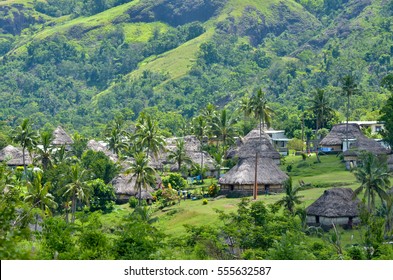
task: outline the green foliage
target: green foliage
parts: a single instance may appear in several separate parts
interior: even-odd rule
[[[138,204],[138,199],[136,197],[132,196],[131,196],[128,202],[130,207],[132,208],[136,208]]]
[[[90,211],[101,211],[104,213],[108,213],[112,211],[114,207],[116,198],[115,194],[114,189],[111,185],[106,184],[102,179],[96,179],[89,182],[88,184],[92,191],[89,199],[90,205]]]
[[[288,149],[298,151],[303,151],[305,147],[304,143],[301,139],[293,138],[290,140],[289,140],[287,145]]]
[[[162,182],[165,187],[168,187],[169,185],[170,184],[172,188],[176,189],[177,190],[183,190],[187,187],[188,187],[187,181],[179,174],[177,173],[170,173],[166,176],[162,177]]]
[[[96,152],[92,150],[88,150],[83,153],[81,158],[83,166],[87,169],[93,174],[94,178],[103,180],[106,185],[118,174],[118,166],[114,163],[112,161],[108,156],[106,156],[104,152],[100,151]]]
[[[202,205],[204,205],[208,204],[208,200],[207,199],[203,199],[202,201]]]
[[[44,259],[75,259],[77,254],[74,241],[72,238],[72,228],[60,217],[55,217],[46,219],[43,226],[42,237],[43,252],[42,253]]]

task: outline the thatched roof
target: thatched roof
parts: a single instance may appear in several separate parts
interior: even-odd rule
[[[375,154],[387,154],[389,151],[386,149],[379,143],[374,140],[367,137],[363,134],[358,124],[350,123],[348,126],[348,139],[355,139],[355,142],[350,146],[350,150],[346,151],[343,155],[357,155],[357,151],[367,151],[371,152]],[[320,143],[321,146],[340,146],[346,139],[346,124],[338,124],[334,125],[330,132]]]
[[[0,161],[7,161],[7,165],[12,166],[23,166],[23,157],[22,148],[18,148],[11,145],[8,145],[0,151]],[[31,164],[32,160],[29,155],[27,151],[25,153],[25,161],[26,165]]]
[[[273,146],[271,138],[267,134],[262,132],[261,138],[259,129],[254,129],[246,135],[243,139],[239,139],[236,147],[233,148],[228,151],[227,156],[228,158],[232,158],[237,157],[241,159],[244,158],[255,158],[256,152],[258,152],[258,156],[264,158],[279,159],[280,155]]]
[[[333,188],[324,191],[323,195],[316,200],[313,204],[306,208],[307,215],[316,216],[320,216],[332,218],[343,217],[355,217],[359,215],[359,211],[358,207],[360,200],[356,198],[353,198],[354,193],[352,189],[346,188]]]
[[[245,158],[239,160],[238,164],[228,171],[221,179],[220,183],[226,185],[247,185],[254,184],[255,180],[255,158]],[[282,172],[274,162],[273,159],[267,158],[259,158],[258,161],[257,180],[258,184],[269,185],[277,185],[284,184],[282,183],[289,178],[283,171]]]
[[[92,150],[96,152],[102,152],[107,156],[114,162],[117,162],[118,160],[118,159],[117,155],[108,149],[106,143],[102,141],[97,141],[93,139],[91,140],[89,140],[87,144],[87,148]]]
[[[54,138],[52,142],[53,145],[71,145],[73,144],[73,140],[71,138],[60,125],[53,131],[53,138]]]
[[[164,141],[166,142],[165,151],[160,152],[157,158],[151,160],[151,166],[157,169],[159,169],[166,165],[169,165],[171,171],[178,171],[178,167],[177,163],[169,160],[168,158],[171,151],[175,151],[177,148],[176,146],[178,138],[168,138]],[[201,159],[202,155],[200,151],[201,146],[200,142],[196,137],[191,135],[192,136],[186,136],[183,138],[185,143],[185,149],[186,153],[191,159],[194,164],[201,164]],[[215,170],[215,163],[213,158],[207,153],[203,151],[203,165],[209,170]]]
[[[141,194],[141,196],[138,192],[135,197],[139,199],[140,198],[146,200],[152,200],[153,198],[153,196],[148,192],[144,190],[142,190]]]
[[[136,187],[136,181],[135,177],[132,177],[131,174],[127,175],[123,174],[120,174],[113,179],[112,179],[111,183],[115,190],[115,194],[118,195],[122,195],[135,196],[138,192],[137,188]],[[148,192],[153,192],[153,188],[149,187],[147,189]]]

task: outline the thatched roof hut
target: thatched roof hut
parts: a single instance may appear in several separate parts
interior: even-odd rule
[[[128,202],[128,201],[131,196],[135,196],[138,194],[138,190],[136,186],[136,181],[135,177],[132,177],[131,174],[126,175],[122,173],[112,179],[111,183],[115,190],[116,197],[118,203],[124,203]],[[142,196],[145,191],[149,192],[154,192],[153,188],[149,187],[148,186],[147,190],[142,190]]]
[[[345,225],[352,226],[352,224],[358,222],[359,208],[360,200],[354,197],[354,193],[352,189],[346,188],[333,188],[324,191],[323,195],[308,207],[306,209],[307,219],[307,223],[312,225],[315,224],[330,227],[333,223],[336,225]]]
[[[239,160],[238,164],[231,169],[220,179],[221,191],[224,193],[233,191],[241,192],[245,194],[252,194],[252,192],[255,180],[255,158],[243,158]],[[257,174],[258,192],[281,192],[283,183],[288,177],[277,165],[272,158],[259,158],[257,164]]]
[[[53,138],[54,138],[52,142],[53,145],[62,145],[69,146],[73,144],[74,143],[72,139],[65,131],[61,126],[58,126],[53,132]]]
[[[175,171],[175,172],[179,171],[177,163],[169,160],[168,158],[171,151],[175,151],[177,148],[176,146],[178,138],[168,138],[164,141],[166,142],[165,151],[162,151],[159,153],[157,158],[153,158],[151,162],[151,166],[158,170],[163,169],[164,166],[168,165],[171,171]],[[192,135],[183,137],[185,144],[185,149],[186,153],[191,159],[194,164],[201,164],[202,154],[200,150],[201,144],[199,140],[195,136]],[[203,164],[205,168],[212,172],[216,170],[214,159],[207,153],[203,151]]]
[[[374,140],[367,137],[363,134],[358,124],[350,123],[348,126],[348,138],[352,143],[349,150],[345,151],[344,155],[357,155],[359,151],[369,151],[375,154],[387,154],[389,151],[386,149],[379,143]],[[347,139],[346,132],[346,124],[338,124],[334,125],[329,134],[320,142],[320,146],[327,147],[332,147],[333,150],[338,151],[343,151],[343,143]]]
[[[262,158],[267,158],[274,159],[277,164],[280,158],[280,154],[275,149],[272,144],[270,137],[265,133],[263,131],[260,138],[260,133],[259,129],[255,129],[250,132],[243,138],[238,140],[237,146],[229,150],[227,154],[227,158],[231,158],[238,157],[239,159],[246,158],[255,158],[256,153],[258,152],[258,156]]]
[[[117,155],[110,150],[108,148],[106,143],[102,141],[97,141],[93,139],[91,140],[89,140],[87,144],[87,148],[92,150],[96,152],[102,152],[107,156],[114,162],[117,162],[118,160],[118,159]]]
[[[11,145],[8,145],[0,151],[0,161],[6,161],[8,166],[23,166],[23,155],[22,148],[18,148]],[[27,151],[25,153],[25,164],[27,165],[32,164],[32,160],[29,155]]]

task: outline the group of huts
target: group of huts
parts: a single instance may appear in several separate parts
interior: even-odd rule
[[[237,193],[243,195],[253,195],[256,185],[257,194],[276,193],[283,191],[283,183],[288,179],[288,175],[279,168],[280,160],[280,154],[275,148],[269,135],[258,129],[254,129],[244,137],[238,139],[236,145],[228,151],[226,157],[230,159],[236,159],[237,164],[224,174],[219,180],[222,195],[223,194]],[[306,209],[307,215],[307,223],[311,225],[319,225],[344,224],[350,226],[358,221],[358,207],[359,201],[353,199],[353,190],[344,188],[326,189],[321,197]],[[359,153],[363,151],[370,151],[376,154],[387,154],[391,152],[377,142],[364,136],[357,124],[349,124],[347,129],[346,123],[333,126],[331,132],[318,144],[327,151],[342,152],[348,168],[357,164]],[[144,190],[139,194],[135,185],[135,179],[128,175],[121,173],[111,181],[119,203],[126,202],[132,196],[140,197],[147,200],[151,200],[152,187]],[[202,151],[200,141],[194,136],[185,136],[184,140],[186,153],[193,163],[202,164],[207,168],[209,176],[217,176],[216,164],[209,154]],[[177,138],[167,138],[165,150],[160,152],[151,162],[153,167],[158,170],[169,170],[178,173],[178,165],[169,159],[169,153],[176,149]],[[0,161],[6,161],[9,166],[19,166],[23,165],[21,149],[9,145],[0,151]],[[90,140],[87,148],[97,151],[103,151],[113,162],[118,162],[118,157],[108,149],[107,144],[101,141]],[[54,139],[52,144],[70,146],[73,142],[71,137],[59,126],[53,133]],[[28,156],[25,164],[32,164],[32,159]],[[160,185],[160,178],[157,176],[157,186]]]

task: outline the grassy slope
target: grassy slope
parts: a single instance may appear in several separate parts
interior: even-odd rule
[[[184,224],[197,225],[215,225],[219,223],[218,215],[213,209],[218,209],[228,213],[236,211],[240,199],[222,199],[216,200],[210,199],[207,205],[203,205],[201,200],[191,200],[181,201],[181,203],[161,211],[156,212],[154,216],[158,217],[159,221],[156,225],[160,228],[167,234],[173,236],[178,236],[185,233]],[[354,189],[359,186],[353,174],[345,170],[339,158],[333,155],[321,157],[322,163],[318,164],[314,164],[315,160],[315,155],[306,160],[310,165],[301,169],[294,167],[293,172],[298,174],[293,177],[294,186],[298,185],[298,180],[302,179],[305,183],[323,183],[329,186],[333,186],[338,183],[345,183],[347,187]],[[303,197],[301,207],[307,207],[322,195],[323,191],[327,188],[313,188],[300,191],[300,193]],[[127,205],[117,206],[117,211],[108,215],[104,215],[104,224],[109,225],[132,211]],[[262,200],[267,204],[271,204],[283,197],[283,194],[265,196],[261,195],[257,200]],[[291,156],[287,158],[287,163],[293,162],[294,166],[302,162],[302,159],[298,156]],[[345,232],[346,239],[349,239],[348,235],[354,234]]]

